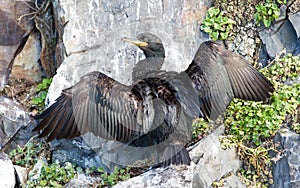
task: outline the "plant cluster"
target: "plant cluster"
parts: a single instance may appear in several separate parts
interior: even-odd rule
[[[9,152],[9,156],[13,163],[13,164],[28,168],[28,167],[32,166],[37,162],[39,153],[44,152],[45,150],[45,143],[33,141],[34,142],[29,141],[23,148],[17,145],[17,148]]]
[[[258,102],[246,101],[235,99],[228,108],[225,121],[226,130],[228,135],[222,138],[221,141],[224,147],[234,146],[238,148],[238,153],[240,157],[244,162],[244,169],[240,172],[242,173],[246,184],[250,184],[253,186],[265,187],[272,182],[270,170],[272,158],[269,156],[269,152],[272,151],[276,152],[276,148],[272,142],[272,139],[275,134],[283,124],[287,124],[295,131],[299,130],[299,122],[294,120],[299,115],[300,99],[300,83],[293,83],[294,79],[299,77],[300,73],[300,62],[299,58],[289,54],[284,57],[277,59],[273,62],[271,67],[262,69],[261,71],[268,79],[272,81],[275,87],[275,90],[272,95],[269,104]],[[288,85],[283,83],[288,80],[292,82],[292,83]]]
[[[10,159],[12,160],[14,164],[24,167],[29,168],[35,165],[39,161],[42,166],[39,168],[33,170],[29,173],[28,178],[29,179],[26,184],[21,186],[29,188],[36,187],[62,187],[66,184],[78,174],[83,173],[87,175],[92,175],[96,171],[101,178],[101,182],[99,184],[100,187],[110,187],[114,185],[120,181],[126,180],[130,178],[130,172],[131,172],[129,168],[124,169],[120,169],[115,167],[113,172],[109,173],[105,172],[103,168],[96,169],[96,167],[88,169],[82,170],[82,168],[76,166],[68,162],[66,162],[62,167],[57,160],[53,164],[49,164],[45,161],[37,158],[41,156],[41,152],[44,157],[49,155],[45,149],[45,143],[39,142],[34,140],[30,140],[23,148],[19,146],[15,149],[9,152]]]
[[[193,122],[192,129],[192,140],[195,141],[201,140],[200,139],[199,137],[204,137],[208,132],[210,128],[208,127],[210,127],[206,120],[205,120],[202,118],[198,118]]]
[[[32,171],[29,175],[29,179],[26,184],[26,188],[41,187],[54,187],[61,188],[72,179],[76,176],[75,166],[68,162],[65,163],[62,167],[57,160],[53,163],[49,165],[46,162],[42,161],[42,166],[40,170]]]
[[[45,107],[45,102],[48,91],[48,89],[52,81],[52,78],[44,78],[41,83],[37,85],[36,90],[36,98],[35,96],[32,100],[32,104],[34,108],[35,107],[40,111],[44,109]]]
[[[235,21],[229,18],[224,16],[222,11],[219,10],[221,9],[214,7],[212,7],[207,10],[206,18],[203,21],[201,25],[201,30],[202,30],[207,33],[208,33],[212,40],[216,41],[217,40],[226,40],[229,34],[233,28],[233,24],[235,24]]]
[[[128,168],[124,169],[120,169],[117,167],[115,167],[113,172],[111,173],[109,173],[105,172],[103,168],[99,168],[97,169],[100,174],[101,172],[101,182],[100,187],[105,187],[109,186],[110,187],[116,184],[120,181],[122,181],[126,180],[130,178],[130,174],[129,173],[130,169]]]
[[[280,1],[282,0],[277,0],[276,2],[273,0],[267,0],[263,3],[260,3],[256,5],[256,12],[254,16],[257,24],[259,26],[262,21],[265,26],[266,27],[270,27],[271,23],[280,16],[280,9],[278,5],[285,4],[286,4],[286,0]]]

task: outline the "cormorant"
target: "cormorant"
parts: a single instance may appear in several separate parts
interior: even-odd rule
[[[191,126],[193,118],[200,117],[215,119],[225,111],[231,100],[235,97],[248,100],[263,101],[270,97],[273,87],[271,83],[245,60],[241,57],[213,42],[208,41],[201,44],[192,62],[186,70],[180,73],[155,70],[147,71],[147,77],[141,79],[139,74],[139,80],[128,86],[122,84],[100,72],[95,71],[87,74],[75,85],[62,91],[61,96],[48,108],[36,118],[41,120],[33,131],[41,131],[40,137],[48,136],[47,141],[55,139],[72,138],[90,132],[97,136],[112,140],[116,140],[137,147],[144,147],[156,145],[161,145],[158,150],[160,157],[157,165],[182,164],[190,164],[190,159],[185,146],[191,138]],[[158,58],[158,62],[163,62],[164,50],[160,40],[154,35],[147,33],[143,33],[138,36],[140,42],[134,42],[144,53],[147,59],[140,62],[146,67],[152,63],[154,58]]]

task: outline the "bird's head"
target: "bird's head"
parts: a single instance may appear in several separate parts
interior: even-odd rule
[[[156,36],[150,33],[139,33],[136,38],[139,40],[133,40],[126,38],[122,39],[125,41],[132,43],[140,48],[144,53],[146,57],[155,57],[164,58],[165,56],[165,51],[162,43],[160,39]]]

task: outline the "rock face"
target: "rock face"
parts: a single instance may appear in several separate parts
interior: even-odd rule
[[[286,19],[286,9],[285,7],[281,7],[281,14],[280,19],[275,22],[270,28],[264,28],[259,31],[259,35],[264,45],[265,45],[268,56],[272,59],[274,59],[276,55],[283,51],[284,50],[286,50],[286,52],[291,53],[296,55],[300,53],[299,27],[299,12],[294,14],[288,15],[288,19]]]
[[[137,47],[122,41],[122,38],[127,37],[134,39],[137,34],[143,32],[150,32],[160,37],[166,49],[166,58],[163,69],[176,71],[178,72],[187,68],[193,58],[195,52],[202,41],[207,40],[207,38],[200,38],[199,28],[199,24],[205,15],[207,8],[211,5],[211,1],[177,1],[175,2],[167,0],[163,1],[157,0],[151,1],[147,0],[137,1],[126,0],[122,1],[101,1],[91,0],[87,1],[64,0],[56,1],[53,3],[57,5],[56,10],[62,10],[58,12],[60,19],[65,21],[63,40],[65,45],[67,57],[58,70],[49,89],[48,97],[50,105],[58,97],[63,89],[72,85],[79,81],[80,77],[89,72],[97,70],[102,72],[122,83],[127,84],[131,84],[131,73],[135,63],[145,57]],[[55,147],[53,160],[57,159],[62,162],[67,159],[71,159],[79,155],[88,160],[79,162],[85,167],[92,163],[93,165],[106,167],[110,170],[115,165],[112,161],[117,161],[121,164],[127,164],[132,162],[132,152],[127,154],[125,149],[119,147],[119,143],[105,140],[98,142],[99,138],[94,137],[92,135],[87,138],[83,138],[84,142],[74,140],[66,144],[62,141],[53,145]],[[145,156],[138,156],[139,151],[134,153],[137,158],[142,158]],[[73,152],[80,149],[78,155]],[[117,155],[114,151],[119,151]]]
[[[1,120],[0,129],[0,149],[1,151],[5,145],[6,147],[6,143],[10,141],[21,128],[21,127],[29,123],[29,118],[28,114],[24,111],[22,107],[18,106],[13,100],[7,98],[1,97],[0,98],[0,116]]]
[[[297,38],[300,38],[300,12],[298,12],[289,16],[289,19],[295,30],[297,34]]]
[[[67,24],[65,25],[63,38],[68,56],[57,72],[49,91],[49,102],[52,103],[59,95],[62,89],[70,86],[77,82],[81,76],[89,72],[96,70],[100,71],[123,83],[127,84],[131,83],[131,72],[133,67],[143,56],[140,50],[131,44],[122,41],[122,38],[127,37],[134,39],[137,34],[143,32],[150,32],[161,38],[166,48],[166,62],[163,69],[169,70],[180,71],[187,68],[193,57],[195,52],[202,41],[208,38],[199,38],[199,24],[205,15],[206,10],[210,5],[211,1],[179,1],[175,3],[171,1],[158,1],[160,0],[149,1],[145,0],[141,1],[116,1],[112,2],[91,0],[87,2],[81,2],[69,0],[61,0],[58,4],[61,10],[60,15]]]
[[[193,165],[189,166],[171,166],[166,168],[162,168],[154,169],[143,174],[139,176],[132,178],[131,179],[120,183],[112,187],[117,188],[129,188],[134,187],[138,188],[149,187],[170,187],[174,188],[185,187],[191,187],[192,183],[192,179],[194,170],[194,166]]]
[[[212,133],[199,142],[199,145],[190,152],[190,156],[193,162],[197,164],[196,170],[193,176],[193,184],[192,182],[193,187],[208,187],[215,181],[219,180],[225,175],[229,174],[231,172],[235,173],[241,166],[241,161],[238,160],[238,157],[234,148],[225,150],[221,149],[221,145],[217,138],[225,131],[224,124],[218,128]]]
[[[14,57],[19,45],[22,41],[24,36],[29,33],[33,28],[33,21],[26,17],[19,19],[22,15],[30,13],[32,10],[27,6],[25,2],[21,1],[11,0],[13,1],[0,1],[0,29],[1,33],[0,40],[0,64],[1,62],[0,69],[0,90],[2,90],[8,79],[8,77],[12,64],[10,64]]]
[[[10,188],[14,188],[16,183],[15,177],[15,173],[13,165],[11,161],[7,155],[5,153],[1,152],[0,153],[0,179],[1,179],[0,183],[0,187]]]
[[[300,135],[293,132],[287,129],[283,129],[279,132],[278,132],[274,140],[275,142],[279,144],[280,148],[280,150],[284,152],[283,158],[280,159],[280,160],[273,164],[273,168],[274,184],[270,187],[275,188],[279,187],[286,188],[295,188],[300,187],[300,168],[299,170],[300,164]]]
[[[224,181],[224,187],[245,187],[245,186],[238,177],[233,174],[241,167],[241,163],[238,159],[235,149],[222,150],[218,138],[224,131],[224,126],[222,125],[209,135],[201,140],[189,153],[193,163],[189,166],[173,166],[164,168],[154,169],[141,175],[120,183],[115,186],[116,188],[127,187],[193,187],[197,188],[201,187],[211,187],[213,182],[220,180],[224,176],[228,176]],[[228,174],[232,173],[232,175]]]

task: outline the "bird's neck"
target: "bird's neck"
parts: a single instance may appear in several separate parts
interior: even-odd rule
[[[149,74],[160,70],[164,62],[164,58],[153,57],[149,57],[147,58],[142,60],[137,63],[133,69],[132,75],[133,81],[136,81],[147,77]]]
[[[146,58],[165,58],[165,52],[163,51],[154,51],[156,52],[149,50],[145,50],[144,53]]]

